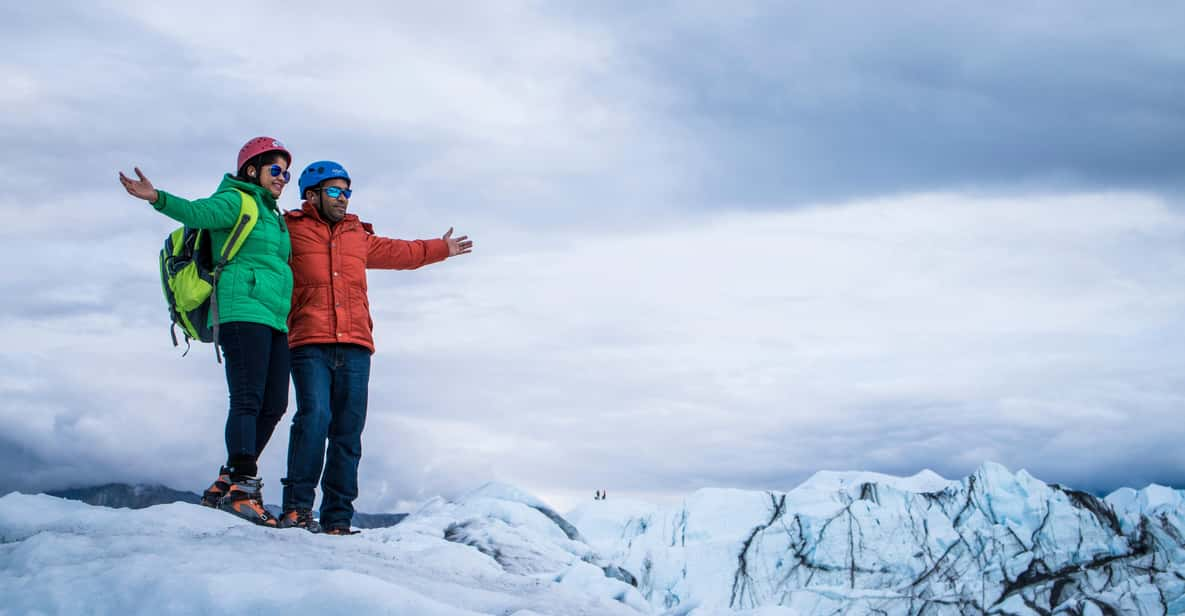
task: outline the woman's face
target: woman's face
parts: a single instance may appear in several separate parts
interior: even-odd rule
[[[262,164],[261,168],[257,174],[260,185],[266,189],[268,189],[275,198],[279,198],[288,182],[288,176],[287,161],[282,157],[277,157],[271,162]]]

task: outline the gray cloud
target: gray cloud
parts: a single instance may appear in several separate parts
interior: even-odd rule
[[[777,206],[792,201],[847,198],[881,193],[970,187],[1005,191],[1037,186],[1075,189],[1101,187],[1181,192],[1181,160],[1185,159],[1185,111],[1182,107],[1185,48],[1171,26],[1185,18],[1180,5],[1158,2],[1135,11],[1109,3],[994,4],[984,8],[925,2],[905,6],[862,3],[818,7],[765,3],[723,8],[708,4],[695,11],[685,5],[626,9],[596,16],[622,25],[624,43],[649,75],[665,84],[667,112],[702,144],[702,175],[695,194],[706,207],[722,201]]]
[[[432,494],[451,493],[492,478],[523,485],[561,503],[584,497],[594,488],[666,499],[706,485],[787,489],[817,470],[857,468],[908,474],[927,467],[956,478],[988,459],[1027,469],[1044,479],[1098,491],[1153,481],[1179,483],[1184,463],[1173,446],[1181,389],[1173,371],[1182,343],[1179,245],[1185,224],[1163,201],[1127,195],[991,200],[939,195],[770,214],[721,214],[675,229],[634,233],[591,232],[567,235],[555,244],[469,257],[418,271],[371,273],[371,296],[377,329],[361,506],[365,509],[396,509]],[[198,490],[221,460],[225,397],[221,376],[206,347],[180,360],[164,334],[158,289],[146,283],[128,284],[112,297],[111,317],[96,311],[48,313],[5,321],[0,333],[7,341],[0,421],[28,464],[0,476],[0,486],[56,487],[91,477],[151,478]],[[282,426],[260,464],[270,486],[282,476],[287,436]]]
[[[376,370],[391,377],[376,381],[371,399],[427,427],[415,440],[449,448],[451,462],[494,469],[559,494],[576,482],[627,491],[676,493],[705,485],[788,489],[818,469],[864,468],[908,474],[926,467],[957,478],[987,459],[1077,487],[1099,491],[1179,477],[1184,463],[1170,443],[1180,435],[1170,426],[1180,394],[1172,369],[1182,337],[1178,309],[1184,298],[1172,281],[1183,262],[1175,247],[1183,222],[1164,203],[1116,195],[1065,199],[974,200],[950,196],[881,201],[784,215],[715,218],[701,226],[654,234],[573,238],[567,251],[445,265],[421,288],[388,287],[372,276],[372,297],[381,331]]]
[[[1089,490],[1183,480],[1173,412],[1180,400],[1181,276],[1180,163],[1185,157],[1180,6],[1166,3],[1129,11],[1088,3],[948,10],[936,4],[787,8],[777,5],[494,5],[466,8],[351,4],[311,22],[308,5],[235,7],[236,19],[213,18],[210,9],[145,3],[92,7],[25,3],[0,24],[0,128],[4,226],[0,228],[0,282],[0,450],[0,490],[54,488],[95,479],[153,480],[200,490],[221,461],[225,387],[207,346],[182,361],[169,343],[155,260],[163,236],[176,225],[121,192],[114,175],[138,163],[160,187],[190,198],[209,194],[246,137],[273,133],[290,144],[298,167],[315,158],[341,159],[356,177],[352,206],[384,235],[428,238],[453,225],[479,241],[473,256],[414,272],[375,272],[371,284],[378,342],[360,507],[381,510],[499,478],[569,503],[600,487],[663,499],[705,485],[786,489],[820,468],[965,474],[987,458]],[[288,437],[282,426],[261,462],[269,485],[279,485]],[[306,37],[309,27],[350,36]]]

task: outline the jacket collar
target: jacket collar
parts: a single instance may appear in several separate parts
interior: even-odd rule
[[[279,208],[275,198],[270,191],[263,188],[262,186],[241,181],[236,178],[230,173],[226,173],[222,181],[219,186],[219,190],[230,188],[240,190],[253,196],[257,202],[278,213]]]

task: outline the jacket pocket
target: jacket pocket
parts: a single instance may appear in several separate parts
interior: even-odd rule
[[[373,324],[370,313],[367,292],[361,288],[351,287],[348,292],[349,301],[348,306],[350,322],[348,332],[351,338],[367,340],[372,339]]]
[[[292,297],[290,314],[296,314],[308,304],[312,297],[316,287],[307,287],[302,287],[294,288]]]
[[[254,269],[250,271],[247,288],[249,295],[282,322],[286,321],[291,305],[291,284],[274,272],[264,269]]]
[[[300,339],[312,337],[325,337],[329,328],[330,318],[327,296],[328,288],[324,286],[300,287],[294,299],[294,306],[289,316],[288,321],[291,339]]]

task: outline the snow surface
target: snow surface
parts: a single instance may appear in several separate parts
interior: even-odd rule
[[[792,491],[797,492],[813,491],[833,493],[866,483],[873,483],[894,488],[901,491],[912,492],[938,492],[957,485],[959,482],[946,479],[928,468],[910,477],[902,477],[863,471],[819,471]]]
[[[314,614],[329,613],[532,616],[630,615],[695,616],[812,616],[826,614],[1185,614],[1185,493],[1161,486],[1119,490],[1103,500],[988,463],[959,482],[925,472],[905,479],[865,473],[821,473],[787,493],[716,489],[699,490],[673,508],[620,499],[591,501],[562,517],[535,497],[511,486],[490,483],[456,500],[431,499],[396,526],[342,538],[258,527],[221,512],[180,503],[135,510],[97,507],[43,495],[10,494],[0,498],[0,614]]]
[[[599,501],[582,505],[567,516],[609,561],[636,575],[640,592],[654,607],[692,616],[729,610],[792,609],[787,613],[864,615],[997,613],[1006,614],[1185,614],[1185,520],[1182,493],[1158,486],[1115,493],[1105,501],[1088,494],[1044,483],[1022,470],[1014,474],[998,464],[987,463],[962,481],[949,481],[927,471],[905,479],[865,473],[820,473],[788,493],[701,489],[676,507],[659,508]]]
[[[8,494],[0,502],[0,613],[99,614],[264,614],[268,613],[309,614],[341,613],[461,616],[480,614],[533,615],[635,615],[652,611],[633,586],[605,575],[588,545],[570,539],[553,520],[536,508],[540,501],[509,487],[488,486],[455,502],[434,499],[396,526],[347,537],[313,535],[298,529],[265,529],[212,509],[179,503],[138,510],[109,509],[42,495]]]

